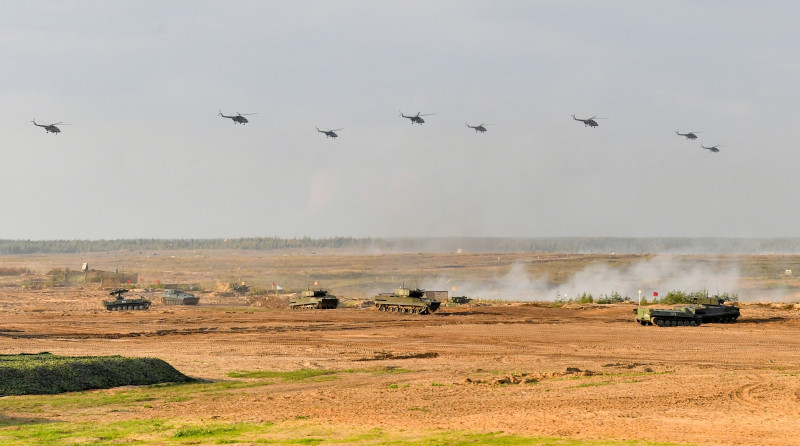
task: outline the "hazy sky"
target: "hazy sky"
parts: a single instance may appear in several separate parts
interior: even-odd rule
[[[398,1],[62,1],[0,2],[0,166],[0,239],[194,238],[261,236],[735,236],[747,237],[800,236],[798,125],[800,102],[800,1]],[[226,113],[256,113],[245,127],[216,116],[220,109]],[[421,127],[399,117],[397,111],[433,113]],[[572,120],[570,115],[607,117],[594,130]],[[29,121],[66,123],[61,134],[49,134]],[[465,122],[495,124],[483,135],[465,127]],[[675,131],[703,131],[696,142],[677,136]],[[314,128],[344,128],[333,141]],[[700,143],[722,146],[716,155],[700,148]]]

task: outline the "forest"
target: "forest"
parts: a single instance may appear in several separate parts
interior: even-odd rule
[[[659,237],[640,238],[596,237],[509,238],[499,237],[447,237],[401,238],[345,237],[311,238],[248,237],[241,238],[185,239],[133,239],[99,240],[0,240],[0,255],[45,254],[149,250],[153,251],[176,250],[261,250],[306,249],[317,250],[330,249],[355,251],[398,252],[523,252],[597,254],[793,254],[800,253],[800,238],[701,238]]]

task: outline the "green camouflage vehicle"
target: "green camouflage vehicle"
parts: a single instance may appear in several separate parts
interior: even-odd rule
[[[319,289],[317,290],[306,290],[302,292],[300,296],[290,299],[289,305],[291,309],[333,309],[337,308],[339,301],[337,297],[328,293],[326,290]]]
[[[452,303],[460,305],[467,304],[471,302],[472,300],[471,298],[464,296],[453,296],[450,300]]]
[[[108,295],[116,296],[115,300],[107,301],[103,301],[105,308],[110,311],[139,310],[147,310],[151,303],[151,301],[143,298],[137,298],[129,299],[122,296],[130,290],[123,288],[118,288],[111,291]]]
[[[692,304],[678,305],[671,309],[663,309],[640,307],[634,310],[636,321],[643,325],[656,325],[661,327],[670,326],[698,326],[704,323],[734,323],[740,315],[740,311],[738,307],[723,304],[726,300],[713,295],[712,297],[696,298]]]
[[[425,297],[425,292],[420,289],[407,289],[402,287],[397,289],[392,293],[382,293],[375,297],[375,304],[379,311],[419,314],[429,314],[436,311],[440,307],[441,302]]]
[[[162,294],[161,300],[163,304],[168,305],[197,305],[200,298],[190,293],[185,292],[179,289],[166,289]]]

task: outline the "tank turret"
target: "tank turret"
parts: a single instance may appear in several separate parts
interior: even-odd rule
[[[421,314],[429,314],[436,311],[440,307],[441,302],[426,297],[423,289],[409,289],[402,287],[394,290],[394,293],[384,293],[380,294],[374,298],[375,304],[379,311]]]
[[[339,301],[337,297],[328,293],[328,291],[320,289],[314,290],[307,289],[303,291],[299,297],[290,299],[289,305],[291,309],[333,309],[337,308]]]

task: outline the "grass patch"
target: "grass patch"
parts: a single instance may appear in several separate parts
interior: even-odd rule
[[[0,443],[10,446],[79,444],[106,445],[126,444],[133,445],[145,445],[228,444],[232,443],[285,445],[290,444],[322,445],[329,444],[342,444],[368,446],[388,445],[409,446],[462,446],[479,444],[484,445],[514,446],[521,445],[574,446],[674,446],[674,443],[627,440],[580,440],[565,438],[524,436],[501,432],[479,433],[462,431],[418,430],[413,431],[376,429],[336,425],[322,425],[304,420],[294,420],[277,423],[221,422],[198,424],[161,419],[142,419],[107,423],[101,422],[85,423],[81,422],[29,423],[0,428]],[[411,408],[421,410],[426,408]]]
[[[34,415],[45,413],[74,411],[86,408],[95,408],[112,406],[119,408],[138,406],[145,406],[154,401],[175,402],[183,402],[192,400],[201,394],[225,393],[230,390],[253,387],[270,384],[262,382],[194,382],[196,383],[158,385],[146,386],[133,389],[99,390],[66,393],[55,395],[28,395],[0,398],[0,412]]]
[[[597,387],[615,384],[615,382],[611,381],[599,381],[595,382],[588,382],[579,384],[575,386],[572,387],[574,388],[595,387]]]
[[[132,385],[147,385],[168,382],[191,382],[195,380],[179,372],[166,362],[156,358],[127,358],[119,356],[97,357],[65,357],[53,355],[49,353],[34,354],[0,355],[0,396],[39,394],[54,394],[92,389],[101,389]]]
[[[410,373],[413,371],[409,369],[390,367],[383,368],[369,369],[357,370],[353,370],[353,372],[364,372],[369,373],[374,375],[393,374],[397,374]]]
[[[204,438],[213,438],[219,440],[229,438],[234,441],[245,433],[254,431],[258,426],[246,423],[222,424],[217,424],[186,427],[176,430],[172,436],[174,438],[187,438],[191,439]]]
[[[300,381],[320,377],[335,375],[338,371],[317,369],[301,369],[294,371],[287,371],[283,372],[279,371],[236,371],[228,373],[228,376],[234,378],[244,378],[267,379],[271,378],[280,379],[285,382],[288,381]]]

